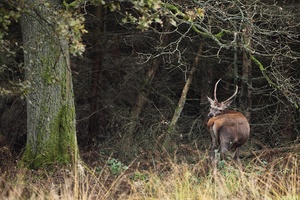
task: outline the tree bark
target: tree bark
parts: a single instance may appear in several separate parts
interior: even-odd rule
[[[240,104],[244,113],[248,120],[250,120],[252,104],[251,98],[252,94],[252,89],[251,91],[252,83],[251,70],[252,66],[251,57],[251,52],[248,51],[244,49],[243,52],[242,57],[243,61],[242,74],[241,93]],[[251,45],[251,29],[250,25],[246,25],[244,29],[243,38],[243,43],[248,49]]]
[[[55,16],[56,11],[60,6],[59,0],[51,0],[45,1],[51,5],[46,7],[45,2],[41,3],[37,0],[27,0],[28,9],[22,15],[21,22],[24,46],[24,55],[25,75],[26,79],[30,85],[30,90],[27,96],[27,139],[26,148],[21,161],[22,167],[39,168],[54,164],[64,164],[69,165],[77,162],[78,154],[78,149],[76,136],[75,115],[75,111],[71,73],[68,42],[66,38],[61,38],[56,31],[59,16]]]

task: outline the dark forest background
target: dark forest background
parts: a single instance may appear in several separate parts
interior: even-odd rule
[[[162,151],[165,139],[169,134],[179,150],[188,148],[206,152],[210,143],[210,136],[206,128],[206,124],[209,107],[206,96],[212,97],[215,82],[221,78],[217,94],[219,101],[225,100],[234,93],[236,84],[240,87],[231,109],[242,111],[248,118],[251,126],[251,136],[246,146],[254,151],[271,148],[288,147],[299,143],[300,121],[299,111],[300,101],[300,5],[296,0],[278,1],[267,0],[261,1],[177,1],[171,2],[192,19],[186,19],[173,11],[176,20],[172,21],[167,17],[161,17],[161,21],[151,21],[148,27],[140,27],[133,21],[124,21],[127,15],[138,16],[142,14],[129,1],[109,2],[105,5],[88,4],[78,10],[85,18],[85,29],[89,32],[83,35],[82,41],[87,47],[82,55],[71,58],[76,107],[77,135],[79,147],[82,152],[95,152],[109,155],[125,161],[142,153],[149,154]],[[21,27],[18,21],[12,21],[4,38],[6,43],[0,52],[0,163],[18,158],[24,149],[26,141],[26,105],[25,100],[27,87],[24,74]],[[178,103],[185,85],[190,76],[192,80],[182,112],[174,125],[175,129],[170,129],[171,120],[179,105]],[[194,8],[203,8],[203,17],[200,11]]]

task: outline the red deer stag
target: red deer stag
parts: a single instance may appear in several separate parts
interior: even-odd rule
[[[231,110],[226,110],[232,102],[232,100],[236,95],[238,91],[238,86],[236,86],[236,91],[231,97],[226,100],[222,102],[218,102],[216,95],[217,87],[218,84],[221,79],[216,82],[214,90],[214,100],[208,97],[207,97],[210,104],[210,111],[208,116],[211,117],[207,123],[207,125],[211,135],[212,143],[209,154],[212,163],[214,166],[217,162],[215,158],[215,153],[219,151],[221,155],[221,159],[225,159],[225,155],[229,153],[230,149],[234,151],[233,159],[240,165],[239,152],[239,147],[245,143],[249,137],[250,133],[250,127],[246,117],[240,112],[235,111]]]

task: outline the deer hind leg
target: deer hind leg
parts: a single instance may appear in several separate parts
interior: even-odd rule
[[[214,146],[212,145],[209,152],[210,164],[211,162],[212,167],[216,167],[217,165],[218,159],[216,157],[216,153],[219,152],[219,148],[218,150],[217,146]]]
[[[211,160],[215,160],[215,154],[217,150],[218,152],[218,145],[217,145],[215,137],[212,137],[212,143],[210,147],[209,154],[209,156]]]
[[[227,137],[226,134],[221,134],[220,137],[220,150],[221,158],[222,160],[226,160],[226,158],[229,154],[231,144],[230,142],[230,138]]]
[[[225,143],[223,143],[222,142],[220,151],[221,157],[222,160],[226,160],[226,158],[229,154],[229,144]]]
[[[217,144],[216,146],[216,141],[214,137],[212,137],[212,143],[210,148],[209,153],[210,162],[213,167],[215,167],[217,162],[216,156],[216,152],[218,152],[219,151],[218,146]]]
[[[239,151],[240,153],[239,147],[237,147],[234,152],[234,154],[233,158],[235,162],[239,165],[241,165],[241,162],[239,156]]]
[[[212,166],[216,166],[217,160],[215,157],[216,152],[220,150],[218,150],[218,146],[219,146],[217,137],[216,130],[215,131],[213,125],[211,128],[210,126],[211,142],[212,142],[209,152],[210,161]]]

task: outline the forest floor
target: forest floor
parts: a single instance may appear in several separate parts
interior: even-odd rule
[[[78,164],[74,169],[63,168],[58,165],[51,169],[42,169],[38,170],[22,169],[17,167],[17,161],[21,153],[14,155],[9,147],[1,145],[0,150],[0,193],[1,199],[75,199],[94,200],[103,199],[133,199],[137,200],[144,199],[173,199],[184,200],[203,199],[207,200],[212,199],[300,199],[300,162],[299,145],[293,149],[290,147],[281,151],[267,150],[260,150],[242,159],[242,166],[238,167],[233,163],[220,161],[216,170],[212,170],[208,163],[206,153],[187,145],[181,145],[175,155],[170,155],[162,151],[152,152],[142,152],[130,163],[122,162],[113,156],[92,150],[81,150],[81,157],[83,162]]]

